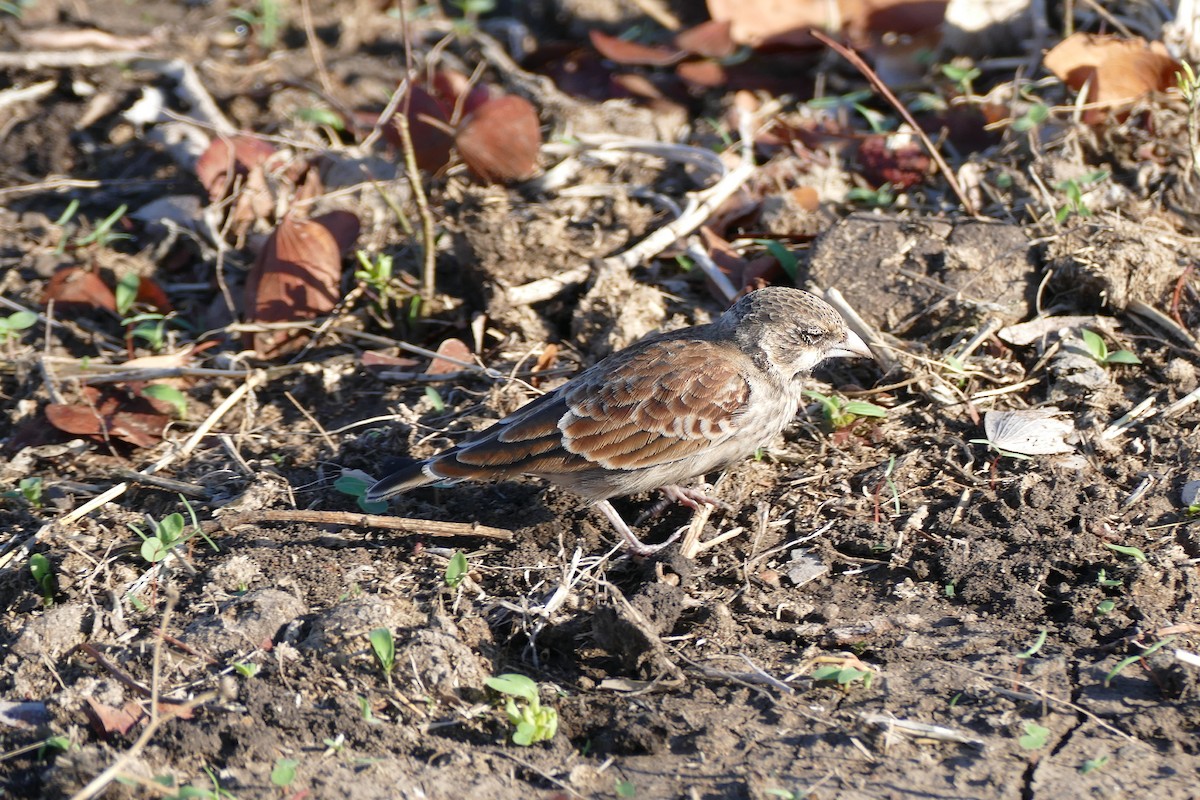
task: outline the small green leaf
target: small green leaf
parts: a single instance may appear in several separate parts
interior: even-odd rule
[[[337,491],[353,496],[362,496],[371,484],[370,482],[359,475],[347,474],[343,474],[335,480],[334,487]]]
[[[391,629],[380,627],[370,631],[369,638],[373,652],[385,675],[390,675],[395,665],[395,644]]]
[[[1032,658],[1035,654],[1039,652],[1046,642],[1048,635],[1048,629],[1043,628],[1033,644],[1028,650],[1018,654],[1017,658],[1026,659]]]
[[[1098,615],[1106,615],[1111,613],[1115,609],[1116,605],[1113,600],[1106,599],[1098,604],[1096,610]]]
[[[297,760],[280,758],[276,762],[270,777],[272,784],[282,788],[286,788],[295,780],[296,776],[297,767],[299,763]]]
[[[1093,331],[1086,329],[1082,329],[1080,333],[1085,346],[1092,358],[1099,362],[1104,362],[1108,356],[1108,351],[1107,346],[1102,337]]]
[[[512,673],[507,673],[489,678],[484,682],[488,687],[499,693],[525,699],[531,702],[537,699],[538,695],[537,685],[533,680],[523,675]]]
[[[793,284],[797,283],[799,262],[796,255],[777,240],[771,239],[756,239],[756,243],[763,245],[770,255],[778,262]]]
[[[115,291],[116,308],[119,315],[124,317],[134,305],[141,283],[141,277],[136,273],[130,272],[125,274],[119,279]]]
[[[452,588],[457,587],[467,575],[469,569],[466,557],[461,551],[456,551],[449,561],[446,568],[444,578],[446,585]]]
[[[48,580],[52,574],[52,567],[48,558],[44,555],[40,553],[36,553],[30,556],[30,571],[32,576],[39,586],[43,586],[44,582]]]
[[[37,323],[38,319],[37,315],[28,311],[17,311],[0,320],[5,328],[14,331],[28,329]]]
[[[439,392],[433,386],[426,386],[424,393],[436,412],[442,412],[445,408],[445,404]]]
[[[615,790],[618,797],[623,798],[634,798],[637,794],[636,786],[632,782],[625,780],[618,780],[615,785]]]
[[[325,126],[337,131],[344,131],[344,123],[341,116],[336,112],[330,109],[320,108],[301,108],[294,111],[294,116],[297,121],[319,126]]]
[[[1147,561],[1145,554],[1138,547],[1120,545],[1104,542],[1104,546],[1118,553],[1134,558],[1136,562],[1143,563]]]
[[[887,414],[887,409],[868,402],[860,401],[848,401],[841,409],[843,413],[861,417],[884,418]]]
[[[163,519],[157,526],[156,534],[162,541],[165,545],[170,546],[176,543],[180,540],[185,526],[185,522],[181,513],[174,512]]]
[[[151,537],[143,541],[141,548],[141,554],[144,559],[151,563],[157,563],[165,558],[170,548],[165,547],[162,541],[156,537]]]
[[[1093,771],[1100,769],[1106,765],[1109,760],[1109,756],[1101,756],[1097,758],[1085,760],[1080,769],[1080,773],[1085,775]]]
[[[1126,350],[1121,350],[1109,353],[1105,359],[1105,363],[1114,364],[1141,365],[1141,361],[1133,352]]]
[[[1044,747],[1048,742],[1050,731],[1049,729],[1032,722],[1027,722],[1024,726],[1025,734],[1018,738],[1018,742],[1021,748],[1027,750],[1035,750]]]
[[[174,387],[164,384],[151,384],[142,389],[142,395],[148,398],[168,403],[173,406],[178,417],[182,418],[186,417],[187,405],[187,399],[185,395]]]

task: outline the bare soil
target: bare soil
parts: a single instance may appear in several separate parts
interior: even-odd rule
[[[48,426],[43,407],[78,392],[64,359],[119,363],[128,355],[117,319],[96,309],[69,312],[3,343],[2,489],[0,543],[46,556],[54,572],[47,604],[23,554],[0,570],[0,797],[68,798],[123,757],[103,797],[192,796],[394,798],[635,797],[1040,798],[1200,798],[1200,670],[1174,654],[1200,650],[1200,521],[1180,495],[1200,474],[1200,404],[1141,419],[1117,434],[1109,426],[1148,397],[1162,410],[1200,384],[1200,351],[1128,309],[1136,301],[1167,309],[1175,292],[1183,330],[1200,333],[1200,306],[1184,268],[1200,259],[1197,231],[1162,199],[1187,181],[1185,159],[1147,195],[1118,156],[1055,138],[1040,152],[994,148],[995,171],[1016,174],[1083,157],[1110,170],[1119,192],[1093,196],[1090,216],[1015,213],[1016,199],[1041,202],[1020,180],[978,220],[940,210],[932,190],[915,189],[908,208],[852,213],[843,206],[800,255],[798,282],[835,287],[901,355],[892,373],[864,361],[820,368],[812,388],[887,406],[887,417],[832,431],[815,402],[761,457],[709,477],[733,511],[712,513],[703,537],[742,532],[688,560],[673,545],[651,560],[623,555],[604,517],[567,494],[530,482],[420,490],[400,499],[388,514],[511,529],[510,542],[354,525],[267,521],[271,509],[358,512],[354,498],[333,489],[342,468],[383,476],[389,459],[427,456],[531,399],[529,386],[502,376],[529,368],[553,341],[560,370],[535,379],[542,390],[651,330],[706,321],[723,310],[701,277],[666,258],[616,275],[597,269],[585,283],[532,306],[506,307],[505,290],[623,250],[666,222],[660,207],[628,196],[582,198],[479,185],[460,173],[429,186],[440,238],[436,312],[385,330],[363,302],[304,352],[255,366],[278,368],[235,404],[200,445],[160,474],[203,490],[187,500],[205,530],[157,566],[146,562],[132,528],[186,509],[178,491],[140,481],[83,517],[42,528],[182,444],[245,380],[193,374],[180,383],[189,407],[155,447],[74,439]],[[205,235],[121,222],[129,238],[90,248],[61,247],[61,215],[73,199],[86,231],[122,203],[133,211],[163,196],[209,197],[196,178],[123,112],[150,86],[170,93],[175,81],[138,63],[25,68],[6,61],[0,87],[56,82],[38,101],[0,112],[0,284],[5,300],[36,311],[55,269],[84,263],[111,277],[132,270],[158,279],[189,326],[167,350],[208,332],[221,343],[193,365],[229,368],[238,349]],[[58,23],[161,37],[152,52],[187,59],[239,127],[297,138],[294,108],[312,105],[317,76],[297,9],[274,56],[238,34],[227,3],[147,2],[38,3],[0,37],[12,55],[22,32]],[[344,108],[382,107],[404,72],[399,21],[361,3],[314,3],[314,23]],[[502,377],[465,371],[441,380],[386,380],[362,361],[364,349],[398,350],[345,333],[344,327],[435,349],[450,336],[473,343],[472,320],[487,311],[479,357]],[[1008,458],[981,444],[985,411],[1052,403],[1073,420],[1075,455]],[[1047,313],[1087,316],[1111,345],[1136,353],[1142,366],[1064,363],[1070,342],[1007,346],[994,330]],[[559,721],[553,740],[521,748],[486,678],[510,671],[534,678]],[[358,248],[395,253],[398,269],[419,273],[419,250],[372,188],[358,189],[342,203],[364,222]],[[611,180],[678,196],[689,187],[683,175],[637,163],[604,169]],[[263,237],[259,229],[223,254],[235,295]],[[653,541],[689,524],[692,512],[671,507],[640,528]],[[944,369],[944,355],[994,321],[962,374]],[[385,677],[367,639],[379,627],[395,637],[396,667]],[[444,572],[457,549],[468,557],[469,578],[451,589]],[[19,497],[18,481],[37,476],[45,488],[35,504]],[[616,502],[630,520],[658,499],[646,495]],[[560,131],[568,121],[541,107],[545,128]],[[843,683],[818,679],[829,665],[845,667]],[[381,184],[408,203],[397,173]],[[538,35],[573,33],[537,18]],[[150,691],[165,718],[150,723]]]

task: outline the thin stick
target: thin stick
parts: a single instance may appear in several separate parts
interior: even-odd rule
[[[866,62],[853,50],[827,36],[818,30],[810,29],[812,35],[851,63],[896,110],[921,141],[968,215],[977,216],[978,212],[969,198],[959,185],[956,176],[927,135],[904,106]]]
[[[513,531],[474,523],[462,523],[438,521],[351,512],[300,510],[263,510],[255,512],[224,515],[219,519],[221,527],[229,528],[241,525],[265,522],[301,522],[323,525],[327,524],[354,527],[370,527],[388,530],[397,530],[437,537],[476,537],[501,541],[511,541],[514,537]]]
[[[314,62],[320,82],[325,92],[331,96],[335,94],[333,85],[324,60],[320,42],[317,37],[313,20],[311,6],[311,0],[302,0],[301,6],[303,21],[310,52]]]

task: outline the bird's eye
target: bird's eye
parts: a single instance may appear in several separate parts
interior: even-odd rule
[[[800,339],[807,345],[812,346],[817,344],[825,335],[825,331],[820,328],[814,327],[800,327],[797,332]]]

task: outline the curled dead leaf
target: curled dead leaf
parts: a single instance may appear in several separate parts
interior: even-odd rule
[[[542,142],[539,119],[532,104],[520,97],[509,95],[489,101],[464,120],[454,140],[464,162],[481,179],[488,182],[501,182],[525,180],[533,176],[537,168],[537,159]]]
[[[45,407],[46,418],[54,428],[69,434],[85,436],[102,442],[112,439],[123,441],[141,447],[150,447],[160,442],[170,418],[157,412],[148,400],[113,387],[102,390],[92,387],[84,387],[85,403],[52,403]]]
[[[590,30],[588,36],[594,48],[604,57],[619,64],[626,65],[655,66],[668,66],[676,63],[686,56],[682,49],[648,45],[615,37],[596,30]]]
[[[216,201],[227,196],[237,176],[245,177],[255,166],[260,166],[276,152],[275,146],[255,137],[240,135],[228,139],[215,138],[195,165],[196,175],[209,194],[211,200]]]
[[[339,211],[310,220],[289,216],[284,218],[266,242],[247,278],[245,307],[248,321],[267,323],[300,321],[312,319],[334,309],[340,294],[342,249],[351,247],[358,234],[358,220],[352,213]],[[270,358],[298,349],[307,339],[307,335],[299,331],[269,331],[247,335],[246,347],[252,347],[262,358]]]
[[[407,102],[407,119],[416,163],[421,170],[432,173],[442,169],[449,163],[453,139],[449,130],[448,113],[440,101],[422,87],[413,86]],[[394,121],[383,128],[384,137],[398,153],[403,153],[404,143],[399,129]],[[402,110],[395,113],[403,114]]]
[[[57,309],[84,308],[97,308],[116,313],[116,300],[113,292],[97,273],[82,267],[69,267],[58,271],[53,275],[42,296],[43,306],[54,300]]]
[[[455,360],[434,359],[429,365],[425,372],[426,375],[438,375],[463,371],[464,367],[459,362],[474,363],[473,355],[469,347],[459,339],[451,338],[443,341],[439,346],[436,352],[441,356],[446,356]]]
[[[1087,102],[1111,108],[1128,104],[1151,91],[1163,91],[1175,85],[1175,75],[1181,68],[1179,62],[1171,57],[1161,42],[1148,42],[1140,37],[1127,39],[1081,33],[1076,33],[1061,41],[1044,56],[1045,67],[1077,92],[1088,84]],[[1088,122],[1098,122],[1108,115],[1102,110],[1092,110],[1087,115]]]
[[[712,58],[725,58],[733,55],[737,48],[732,36],[732,23],[728,20],[709,20],[677,34],[674,40],[677,47],[691,54]]]

